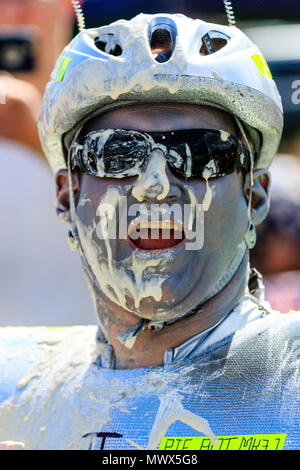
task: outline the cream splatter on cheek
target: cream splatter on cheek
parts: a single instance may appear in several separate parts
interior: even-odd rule
[[[211,159],[205,167],[202,173],[202,177],[205,179],[206,185],[206,191],[202,202],[203,208],[203,209],[206,213],[209,209],[213,198],[214,190],[214,186],[213,189],[210,185],[209,180],[213,174],[216,174],[216,169],[215,162]]]
[[[192,187],[188,186],[189,185],[184,185],[184,187],[187,192],[189,196],[190,203],[189,210],[189,215],[188,219],[187,228],[190,232],[191,231],[193,230],[194,221],[196,216],[197,204],[197,200],[193,190]]]
[[[206,190],[202,203],[204,211],[207,212],[209,209],[212,201],[212,197],[213,195],[212,190],[210,187],[209,182],[208,180],[212,173],[212,170],[207,168],[205,168],[203,172],[203,178],[205,179],[206,183]]]
[[[101,199],[96,213],[98,216],[89,227],[79,225],[81,233],[82,245],[88,261],[96,277],[98,284],[105,295],[112,301],[125,309],[132,311],[128,306],[128,297],[133,299],[134,307],[133,313],[139,312],[142,300],[146,298],[152,298],[156,301],[160,301],[163,295],[162,286],[168,276],[164,271],[172,257],[171,253],[164,253],[161,255],[154,255],[151,253],[138,250],[133,251],[130,256],[120,261],[115,260],[108,229],[109,224],[117,212],[121,193],[118,187],[109,187],[106,193]],[[99,229],[102,234],[102,240],[99,239]]]
[[[203,177],[206,183],[206,188],[204,196],[201,203],[199,203],[194,190],[191,185],[185,184],[184,187],[188,194],[190,202],[189,203],[190,206],[188,215],[187,228],[190,231],[192,231],[196,217],[198,211],[202,209],[206,212],[208,211],[211,205],[213,198],[215,186],[211,187],[209,183],[209,178],[212,172],[210,168],[205,168],[203,172]]]

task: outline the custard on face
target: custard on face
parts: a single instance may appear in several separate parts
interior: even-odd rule
[[[236,172],[226,176],[210,179],[209,168],[203,178],[182,178],[170,171],[162,148],[152,150],[147,159],[147,166],[141,170],[138,176],[119,178],[101,178],[83,174],[81,178],[80,193],[77,208],[77,219],[79,234],[89,263],[105,296],[113,302],[143,318],[167,321],[170,318],[178,317],[196,307],[218,281],[229,265],[237,247],[242,240],[247,226],[247,204],[243,193],[240,175]],[[98,239],[97,234],[98,223],[106,225],[112,215],[104,210],[99,216],[99,207],[108,204],[114,206],[117,222],[117,233],[120,216],[124,217],[124,208],[119,201],[126,199],[127,227],[134,220],[134,216],[128,216],[128,209],[135,205],[141,205],[148,210],[154,205],[158,207],[176,205],[184,211],[185,204],[190,207],[188,222],[189,229],[195,228],[196,212],[198,205],[204,210],[204,244],[197,250],[186,250],[187,240],[183,239],[178,243],[164,241],[161,245],[150,238],[146,244],[131,243],[128,238]],[[180,130],[185,129],[224,129],[224,134],[229,133],[236,134],[233,119],[226,113],[216,109],[202,106],[174,104],[159,104],[155,105],[139,105],[121,108],[92,119],[83,129],[84,134],[101,129],[131,129],[147,132]]]

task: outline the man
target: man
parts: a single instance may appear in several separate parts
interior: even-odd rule
[[[7,331],[1,336],[11,348],[12,338],[24,336],[22,366],[17,370],[18,359],[9,378],[18,393],[6,386],[0,410],[5,424],[0,439],[20,441],[29,449],[158,449],[255,449],[297,448],[299,444],[296,376],[299,363],[298,315],[283,316],[270,310],[264,299],[260,276],[248,267],[248,250],[255,245],[255,227],[267,215],[270,184],[268,168],[279,144],[282,127],[282,114],[279,96],[262,55],[238,29],[189,19],[181,15],[139,15],[130,21],[120,21],[106,27],[81,32],[65,50],[59,60],[46,90],[39,126],[44,150],[56,175],[58,210],[70,223],[69,241],[72,248],[79,252],[100,323],[95,345],[95,327],[74,327],[58,330]],[[26,363],[35,352],[34,366]]]

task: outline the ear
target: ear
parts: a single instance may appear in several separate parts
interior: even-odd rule
[[[254,171],[253,176],[254,183],[252,187],[251,208],[251,216],[253,224],[256,225],[260,224],[265,218],[268,214],[270,202],[270,192],[271,176],[270,172],[266,169],[259,169]],[[250,176],[251,175],[247,174],[245,179],[244,186],[244,193],[248,202],[249,201],[250,187]]]
[[[70,206],[69,180],[68,175],[68,170],[59,170],[56,175],[55,179],[56,183],[56,198],[57,202],[56,211],[60,219],[68,223],[71,223]],[[75,201],[76,203],[78,198],[79,192],[79,181],[77,173],[72,174]]]

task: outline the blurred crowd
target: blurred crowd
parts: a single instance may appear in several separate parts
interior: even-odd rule
[[[300,193],[299,189],[300,181],[300,155],[296,156],[287,154],[279,154],[271,167],[272,180],[270,209],[267,218],[257,228],[258,241],[252,252],[251,257],[252,264],[264,275],[265,293],[266,297],[275,309],[284,312],[291,310],[300,310]]]
[[[267,58],[273,77],[276,82],[281,95],[285,117],[285,121],[282,139],[278,154],[270,168],[272,180],[270,209],[267,217],[264,222],[257,227],[257,243],[251,254],[251,264],[257,268],[264,276],[265,291],[266,298],[275,310],[286,312],[293,310],[300,310],[300,169],[300,100],[296,99],[300,93],[300,51],[298,46],[300,35],[300,24],[292,24],[279,21],[273,23],[250,28],[245,31],[260,48]]]
[[[0,326],[13,325],[45,325],[52,326],[95,323],[96,319],[77,254],[70,251],[65,241],[67,227],[58,220],[55,211],[55,191],[53,175],[42,154],[38,137],[36,122],[39,114],[43,92],[57,57],[74,33],[74,16],[70,0],[0,0],[0,93],[4,91],[5,102],[0,98],[0,211],[1,215],[0,250]],[[292,139],[285,138],[281,152],[271,168],[273,183],[269,216],[258,229],[258,243],[252,254],[252,264],[265,275],[266,296],[273,307],[284,312],[293,309],[300,309],[300,190],[300,110],[295,115],[299,122],[294,122]]]
[[[40,110],[43,92],[57,57],[72,36],[74,20],[72,7],[69,0],[0,0],[0,83],[3,96],[0,106],[0,212],[1,216],[0,249],[0,326],[11,325],[15,326],[88,324],[96,322],[94,311],[78,259],[75,253],[70,251],[65,238],[67,225],[58,220],[55,211],[55,188],[53,175],[41,151],[36,123]]]

